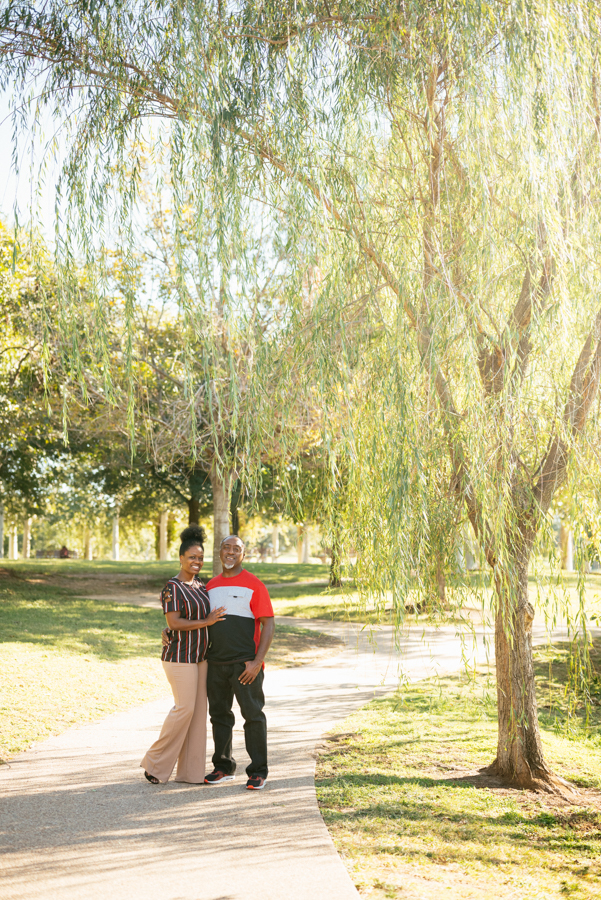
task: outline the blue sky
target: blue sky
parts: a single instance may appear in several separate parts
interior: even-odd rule
[[[57,172],[56,164],[50,163],[44,184],[39,186],[36,179],[31,178],[31,171],[38,171],[46,151],[46,158],[51,159],[45,147],[47,137],[36,139],[32,145],[31,135],[21,132],[18,145],[19,173],[15,172],[12,164],[13,150],[13,125],[10,114],[10,91],[0,92],[0,218],[11,226],[14,222],[14,210],[16,201],[18,212],[18,217],[21,224],[28,223],[33,202],[38,211],[38,221],[46,237],[50,239],[53,232],[54,208],[54,190]],[[52,123],[48,118],[44,131],[52,135]]]

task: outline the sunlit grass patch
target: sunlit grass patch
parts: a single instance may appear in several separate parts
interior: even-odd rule
[[[601,896],[601,748],[598,707],[589,720],[588,733],[583,720],[566,736],[561,725],[567,710],[556,707],[552,718],[541,715],[546,756],[554,770],[582,785],[582,794],[575,806],[551,797],[512,790],[478,772],[494,758],[496,746],[496,691],[491,672],[482,672],[472,681],[459,675],[408,687],[391,698],[375,701],[343,722],[337,730],[357,736],[329,742],[317,765],[318,796],[324,818],[362,896],[373,898],[477,898],[493,896],[531,900],[570,896],[591,899]],[[547,661],[537,667],[542,697],[547,687],[542,682]]]

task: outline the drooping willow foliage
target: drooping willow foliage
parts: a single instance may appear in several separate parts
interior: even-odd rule
[[[192,242],[205,246],[203,283],[220,284],[220,296],[233,296],[240,284],[236,267],[247,252],[248,230],[257,211],[281,234],[287,277],[279,292],[287,314],[253,353],[252,391],[244,390],[235,365],[221,382],[230,403],[253,401],[254,424],[241,437],[248,466],[266,452],[266,436],[276,433],[280,457],[299,447],[298,409],[312,441],[317,428],[331,480],[323,506],[336,529],[335,510],[345,509],[343,539],[359,551],[361,580],[380,599],[390,590],[400,615],[411,584],[420,583],[435,550],[438,568],[453,556],[453,531],[469,520],[492,572],[496,597],[501,771],[522,782],[545,776],[533,702],[530,631],[533,613],[527,594],[527,566],[556,491],[566,482],[570,461],[584,441],[594,441],[601,358],[601,308],[599,300],[599,10],[593,0],[408,0],[376,7],[366,2],[155,2],[144,7],[130,2],[49,2],[5,2],[2,34],[3,80],[72,125],[58,205],[57,256],[65,273],[81,257],[96,278],[99,359],[107,356],[101,313],[112,284],[104,266],[106,244],[121,247],[125,312],[124,368],[132,373],[137,199],[143,172],[153,154],[168,157],[173,271],[182,332],[185,398],[198,389],[192,363],[196,353],[215,354],[215,337],[186,285],[187,257]],[[191,448],[197,422],[190,405]],[[219,442],[218,416],[208,425]]]

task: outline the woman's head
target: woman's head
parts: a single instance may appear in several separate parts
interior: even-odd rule
[[[180,535],[181,542],[179,556],[184,556],[189,549],[193,547],[199,547],[204,550],[204,543],[206,539],[206,534],[203,528],[195,523],[185,528]]]

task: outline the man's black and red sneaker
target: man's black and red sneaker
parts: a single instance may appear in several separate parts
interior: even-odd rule
[[[215,770],[207,775],[204,780],[205,784],[212,786],[217,786],[234,780],[235,776],[234,774],[227,774],[219,770]]]
[[[265,785],[266,779],[261,776],[257,775],[251,775],[248,779],[246,786],[248,790],[261,790]]]

